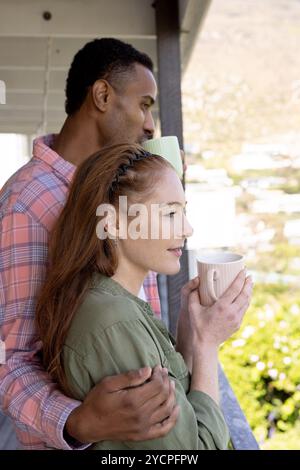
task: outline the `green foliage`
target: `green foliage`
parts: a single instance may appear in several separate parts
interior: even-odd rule
[[[278,432],[274,434],[271,439],[267,440],[262,447],[264,451],[265,450],[285,450],[287,449],[300,450],[300,424],[298,421],[294,428],[286,432]]]
[[[272,442],[277,446],[281,437],[288,433],[293,434],[293,429],[299,420],[300,400],[300,304],[299,291],[294,291],[283,285],[257,285],[254,290],[253,300],[239,332],[222,346],[220,358],[225,371],[258,441],[262,444],[275,433],[276,437],[266,443],[267,448],[272,448]],[[286,448],[295,448],[295,440],[289,441],[285,439]],[[298,449],[300,440],[298,437]]]

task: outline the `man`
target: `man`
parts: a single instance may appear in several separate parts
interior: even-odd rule
[[[59,134],[36,139],[33,148],[33,158],[10,178],[0,194],[0,312],[1,338],[5,343],[6,361],[0,368],[0,406],[14,420],[19,440],[24,448],[37,449],[52,447],[65,449],[84,448],[90,443],[105,440],[146,440],[166,435],[175,424],[178,414],[174,393],[166,370],[156,367],[153,371],[148,368],[113,377],[107,377],[93,389],[82,403],[72,400],[62,394],[42,367],[40,353],[42,347],[34,327],[34,313],[37,294],[45,276],[49,234],[65,202],[68,190],[77,165],[103,146],[122,141],[140,142],[153,136],[154,128],[151,107],[156,98],[157,91],[151,59],[129,45],[114,39],[96,39],[83,47],[75,56],[68,74],[66,89],[66,108],[67,118]],[[155,313],[159,314],[159,301],[155,277],[153,273],[144,285],[146,296]]]

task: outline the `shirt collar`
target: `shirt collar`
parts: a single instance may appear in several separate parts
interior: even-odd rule
[[[34,157],[42,161],[48,165],[65,180],[67,184],[70,184],[74,175],[76,168],[77,167],[64,159],[51,148],[52,145],[56,136],[55,134],[50,134],[48,135],[39,137],[33,140],[33,157]]]
[[[94,289],[107,292],[113,295],[119,295],[124,296],[131,299],[137,303],[145,310],[149,312],[153,315],[153,313],[148,303],[136,296],[132,294],[126,289],[121,286],[118,282],[111,278],[99,272],[94,272],[91,283],[91,288]]]

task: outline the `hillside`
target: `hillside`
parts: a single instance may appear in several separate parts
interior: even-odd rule
[[[299,141],[300,132],[300,57],[299,53],[300,35],[300,0],[213,0],[212,4],[183,81],[183,93],[185,142],[199,151],[214,150],[222,158],[239,151],[243,142],[270,142],[288,140]]]

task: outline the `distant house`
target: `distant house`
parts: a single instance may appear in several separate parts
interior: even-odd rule
[[[278,187],[287,183],[288,179],[284,177],[280,177],[270,176],[270,177],[248,178],[243,179],[240,184],[242,188],[246,189],[247,190],[252,188],[257,189],[269,189]]]
[[[291,167],[291,159],[289,155],[289,151],[287,147],[283,145],[273,145],[261,144],[253,145],[247,144],[244,145],[241,153],[232,157],[231,164],[233,170],[239,173],[248,170],[265,170],[283,168]]]
[[[295,219],[297,220],[291,220],[286,222],[284,226],[284,234],[287,239],[293,244],[300,244],[300,219]]]
[[[190,164],[187,168],[186,175],[185,173],[185,178],[187,182],[204,182],[210,185],[227,186],[232,186],[233,182],[231,178],[229,178],[226,169],[205,169],[202,165],[198,164]]]
[[[188,249],[197,250],[203,248],[213,248],[230,247],[236,245],[236,205],[235,203],[236,193],[234,188],[214,187],[210,187],[199,184],[190,184],[186,186],[186,193],[188,202],[187,207],[187,216],[194,230],[193,236],[188,239]]]
[[[251,208],[252,213],[279,213],[281,212],[289,214],[296,213],[300,213],[300,194],[287,194],[282,191],[269,191],[260,191],[256,193],[256,200],[252,203]]]

